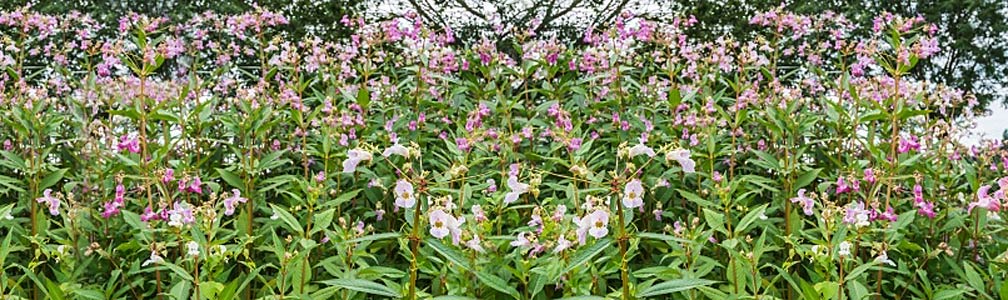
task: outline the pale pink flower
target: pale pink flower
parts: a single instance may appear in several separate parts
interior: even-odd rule
[[[628,153],[630,158],[636,157],[637,156],[643,154],[647,155],[649,157],[654,157],[656,154],[654,150],[643,143],[639,143],[629,149]]]
[[[354,173],[358,164],[362,161],[368,161],[372,160],[373,155],[369,152],[359,148],[348,150],[347,154],[348,158],[343,161],[343,173]]]
[[[460,241],[461,231],[460,225],[465,222],[464,218],[457,218],[439,209],[430,212],[429,219],[431,225],[430,234],[436,238],[441,239],[450,234],[453,240],[453,243],[457,245]]]
[[[247,202],[248,198],[241,197],[240,190],[236,189],[232,189],[232,194],[230,197],[223,199],[223,203],[225,207],[225,211],[224,214],[229,216],[234,214],[236,203],[243,203]]]
[[[57,198],[51,196],[51,189],[47,189],[43,191],[43,196],[36,199],[37,203],[44,203],[48,206],[50,214],[54,216],[58,216],[59,212],[60,200]]]
[[[679,164],[684,173],[695,173],[695,162],[690,158],[691,152],[687,149],[679,149],[668,152],[666,155],[666,161],[676,160]]]
[[[622,204],[627,208],[634,208],[643,206],[643,197],[644,189],[640,180],[635,178],[628,182],[625,187],[623,193]]]
[[[410,208],[414,206],[416,202],[416,196],[414,192],[414,188],[412,184],[408,181],[404,179],[400,179],[396,182],[396,186],[394,188],[394,193],[396,198],[394,203],[397,207],[406,208]]]
[[[402,145],[397,143],[396,143],[391,146],[387,148],[383,151],[382,155],[387,158],[393,155],[399,155],[405,158],[409,158],[409,149]]]
[[[805,195],[806,189],[799,189],[797,197],[792,198],[789,200],[793,203],[799,203],[803,208],[804,213],[809,216],[813,214],[814,203],[813,199],[810,198]]]
[[[578,238],[579,244],[584,244],[586,239],[586,235],[591,235],[597,239],[606,236],[608,233],[608,228],[609,214],[606,210],[598,209],[593,212],[584,216],[583,218],[574,217],[573,222],[578,225],[576,232]]]
[[[990,185],[984,185],[979,188],[976,192],[977,200],[968,204],[968,212],[972,213],[971,212],[973,208],[977,207],[981,207],[987,209],[987,210],[996,212],[1000,210],[1000,201],[989,195]]]
[[[509,204],[514,202],[523,194],[528,192],[529,188],[529,184],[519,183],[516,175],[511,175],[506,183],[511,191],[506,194],[504,200],[504,204]]]

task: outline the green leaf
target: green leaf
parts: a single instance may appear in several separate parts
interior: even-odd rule
[[[314,215],[314,225],[311,229],[310,235],[311,235],[324,230],[328,228],[332,221],[335,213],[335,209],[329,209]]]
[[[828,298],[832,299],[838,295],[839,291],[839,284],[835,282],[831,281],[820,282],[815,284],[814,287],[815,291],[824,299]]]
[[[961,295],[965,293],[965,291],[961,289],[948,289],[944,290],[941,290],[935,293],[933,297],[933,300],[956,299],[961,299],[962,297]]]
[[[638,292],[636,296],[641,298],[650,297],[667,294],[693,289],[698,287],[710,285],[716,283],[716,281],[701,279],[688,279],[685,278],[681,279],[677,279],[663,282],[646,288]]]
[[[348,240],[343,242],[344,244],[353,243],[358,243],[368,241],[396,238],[400,236],[400,233],[396,232],[386,232],[388,233],[373,234],[353,239]]]
[[[519,299],[520,295],[518,291],[501,278],[495,275],[489,273],[481,272],[476,272],[476,276],[481,282],[494,289],[503,293],[507,294],[511,296],[515,299]]]
[[[439,240],[432,237],[429,237],[423,240],[427,245],[431,246],[434,250],[443,256],[451,262],[461,267],[466,270],[471,271],[472,270],[468,263],[467,259],[465,259],[462,253],[456,249],[448,246],[444,244]]]
[[[68,169],[64,168],[63,169],[59,169],[50,174],[45,177],[40,181],[38,189],[43,190],[52,186],[59,182],[63,178],[65,174]]]
[[[724,225],[724,215],[718,212],[706,208],[702,210],[706,221],[708,226],[717,231],[727,234],[727,230]]]
[[[245,185],[241,178],[233,173],[225,169],[220,168],[216,168],[217,172],[223,180],[233,187],[241,189],[245,189]]]
[[[100,291],[87,289],[76,289],[72,291],[80,298],[87,299],[91,299],[100,300],[107,299],[106,295]]]
[[[817,169],[812,169],[798,177],[793,188],[798,189],[805,187],[814,181],[822,170],[822,168],[815,168]]]
[[[166,261],[162,263],[161,264],[161,265],[166,267],[171,270],[177,275],[178,275],[184,279],[189,282],[192,282],[194,279],[191,274],[184,269],[177,265]]]
[[[579,249],[571,258],[562,273],[567,273],[579,266],[585,264],[593,258],[607,249],[611,245],[613,240],[610,238],[604,238],[606,239],[599,240],[594,244],[588,247]]]
[[[671,235],[654,233],[648,232],[642,232],[637,234],[637,237],[644,239],[648,239],[665,241],[670,242],[693,243],[693,241],[676,237]]]
[[[269,204],[280,219],[292,230],[302,235],[304,234],[304,229],[300,227],[300,224],[294,216],[290,214],[287,210],[274,204],[271,203]]]
[[[400,298],[401,296],[398,292],[382,284],[371,281],[360,279],[351,279],[347,278],[345,279],[335,279],[323,281],[321,282],[327,285],[360,292],[376,295],[396,298]]]
[[[345,203],[357,196],[362,190],[363,189],[356,189],[351,191],[340,194],[335,200],[329,203],[326,203],[326,205],[335,206]]]
[[[752,223],[756,221],[758,217],[762,216],[766,209],[769,204],[764,204],[748,212],[741,220],[738,225],[734,230],[734,234],[738,235],[745,231]]]

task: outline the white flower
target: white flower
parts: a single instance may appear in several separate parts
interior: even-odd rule
[[[163,258],[158,255],[156,251],[151,251],[151,254],[148,260],[147,260],[142,263],[142,267],[145,267],[151,264],[158,264],[163,262]]]
[[[394,187],[395,201],[395,205],[402,208],[410,208],[414,206],[416,202],[413,185],[405,179],[400,179],[396,182],[396,186]]]
[[[273,213],[270,217],[271,220],[278,220],[279,218],[279,216],[276,210],[274,208]]]
[[[373,157],[371,153],[359,148],[348,150],[347,154],[348,158],[343,161],[343,173],[351,173],[355,172],[357,166],[360,162],[365,160],[370,161]]]
[[[527,193],[530,185],[518,182],[517,176],[511,175],[507,182],[508,187],[511,191],[507,193],[504,199],[504,204],[509,204],[515,202],[522,194]]]
[[[632,158],[645,153],[648,157],[654,157],[656,154],[654,150],[643,143],[640,143],[630,148],[628,153],[630,158]]]
[[[406,158],[410,157],[409,153],[409,149],[401,144],[396,143],[391,146],[387,148],[383,151],[382,155],[387,158],[394,154],[402,156]]]
[[[839,246],[838,255],[841,257],[845,257],[851,255],[850,251],[851,245],[848,241],[844,241],[839,244]]]
[[[574,223],[578,225],[576,232],[579,244],[584,244],[586,239],[586,235],[590,235],[598,239],[607,235],[608,231],[607,227],[609,218],[609,213],[604,210],[598,209],[593,212],[584,216],[583,218],[574,217],[573,219]]]
[[[634,179],[629,182],[625,186],[623,194],[622,203],[625,207],[630,208],[634,208],[643,206],[643,198],[642,198],[644,191],[641,181],[637,179]]]
[[[666,154],[666,161],[676,160],[680,165],[684,173],[695,173],[695,162],[690,158],[691,152],[687,149],[677,149],[670,152]]]
[[[435,238],[441,239],[451,234],[453,239],[453,243],[458,245],[461,233],[460,225],[464,223],[464,218],[456,218],[440,209],[437,209],[430,213],[429,217],[431,226],[430,233]]]
[[[888,258],[887,253],[886,251],[881,251],[878,256],[874,259],[875,262],[884,263],[894,267],[896,266],[895,262],[894,262]]]
[[[187,254],[190,256],[199,256],[200,252],[199,249],[199,245],[196,241],[191,241],[186,244],[187,248]]]

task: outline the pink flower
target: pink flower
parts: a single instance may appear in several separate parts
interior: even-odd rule
[[[382,155],[387,158],[393,155],[399,155],[406,158],[409,158],[409,149],[404,146],[400,144],[396,143],[391,146],[387,148],[383,151]]]
[[[515,247],[527,247],[531,246],[531,242],[525,237],[526,233],[527,232],[519,232],[515,240],[510,243],[510,246]]]
[[[801,188],[798,192],[797,197],[792,198],[789,200],[793,203],[799,203],[802,207],[804,213],[808,216],[813,215],[814,200],[806,196],[805,195],[806,190]]]
[[[232,194],[230,197],[223,199],[223,203],[225,207],[225,215],[233,215],[235,208],[236,203],[243,203],[247,202],[248,198],[241,197],[240,190],[236,189],[232,189]]]
[[[565,236],[564,235],[560,235],[557,240],[556,246],[555,247],[553,251],[553,253],[559,253],[569,248],[572,244],[572,242],[567,240]]]
[[[551,218],[554,222],[558,222],[562,221],[564,217],[567,210],[566,206],[562,204],[561,204],[556,207],[556,208],[552,217]]]
[[[870,217],[870,213],[865,207],[865,203],[860,201],[858,202],[849,204],[846,209],[846,212],[843,221],[844,223],[854,225],[857,227],[861,227],[869,225]]]
[[[174,227],[181,227],[184,225],[195,223],[195,219],[191,205],[185,202],[176,201],[172,210],[169,211],[168,221],[168,225]]]
[[[569,151],[574,152],[574,151],[578,151],[581,147],[583,142],[583,138],[572,138],[569,142],[567,146]]]
[[[488,186],[485,191],[487,193],[493,193],[497,191],[497,188],[496,183],[494,179],[490,178],[491,179],[487,179],[486,184],[487,182]]]
[[[480,223],[488,220],[488,219],[485,215],[484,211],[479,204],[476,204],[471,207],[470,211],[472,212],[474,220],[478,223]]]
[[[874,220],[888,220],[886,221],[894,222],[898,220],[898,215],[895,214],[893,208],[891,207],[887,207],[887,209],[882,213],[876,215],[873,219]]]
[[[191,181],[187,189],[188,191],[193,193],[202,194],[201,179],[197,176]]]
[[[837,194],[841,194],[852,191],[848,185],[845,180],[843,176],[839,176],[837,180],[836,185],[836,192]]]
[[[477,252],[481,253],[485,252],[484,248],[481,245],[481,241],[478,235],[474,235],[473,238],[465,243],[466,247],[467,247]]]
[[[149,222],[153,220],[157,220],[160,216],[158,214],[154,212],[150,206],[149,206],[145,208],[143,213],[140,217],[141,221],[145,222]]]
[[[921,201],[921,202],[914,203],[918,210],[918,214],[926,216],[933,219],[936,215],[936,214],[934,210],[934,203],[929,201]]]
[[[968,204],[968,212],[972,213],[971,212],[973,208],[978,207],[984,208],[990,211],[996,212],[1000,210],[1000,201],[989,195],[990,185],[984,185],[979,188],[976,194],[977,200]]]
[[[174,170],[170,168],[169,168],[167,169],[166,169],[164,174],[162,178],[162,182],[165,184],[166,184],[171,181],[174,180]]]
[[[868,168],[864,170],[864,180],[869,183],[873,184],[876,182],[876,178],[874,172],[872,168]]]
[[[135,137],[130,138],[127,134],[120,137],[120,141],[117,145],[118,152],[119,151],[127,150],[132,153],[139,153],[141,149],[140,148],[138,141]]]
[[[58,216],[59,212],[60,200],[57,198],[51,196],[51,189],[47,189],[43,191],[43,196],[36,199],[37,203],[44,203],[48,205],[50,214],[54,216]]]

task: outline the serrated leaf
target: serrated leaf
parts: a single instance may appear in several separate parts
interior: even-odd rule
[[[687,279],[677,279],[663,282],[646,288],[638,292],[636,296],[642,298],[668,294],[693,289],[698,287],[710,285],[716,283],[716,281],[701,279]]]
[[[607,249],[612,243],[612,238],[604,238],[606,239],[599,240],[594,244],[588,247],[581,248],[573,255],[562,273],[567,273],[579,266],[585,264],[593,258]]]
[[[486,285],[496,290],[509,295],[515,299],[519,299],[520,295],[518,291],[501,278],[495,275],[489,273],[481,272],[476,272],[476,275],[479,280]]]
[[[396,298],[400,298],[401,296],[398,292],[382,284],[371,281],[360,279],[352,279],[346,278],[344,279],[335,279],[322,281],[322,283],[327,285],[360,292],[376,295]]]
[[[439,240],[432,237],[429,237],[423,240],[425,243],[447,259],[454,264],[468,271],[472,271],[471,266],[469,266],[468,260],[464,257],[462,253],[456,249],[448,246],[444,244]]]
[[[274,204],[271,203],[269,204],[280,219],[287,225],[288,229],[295,231],[300,234],[304,235],[304,229],[300,227],[300,224],[294,216],[290,214],[287,210]]]

